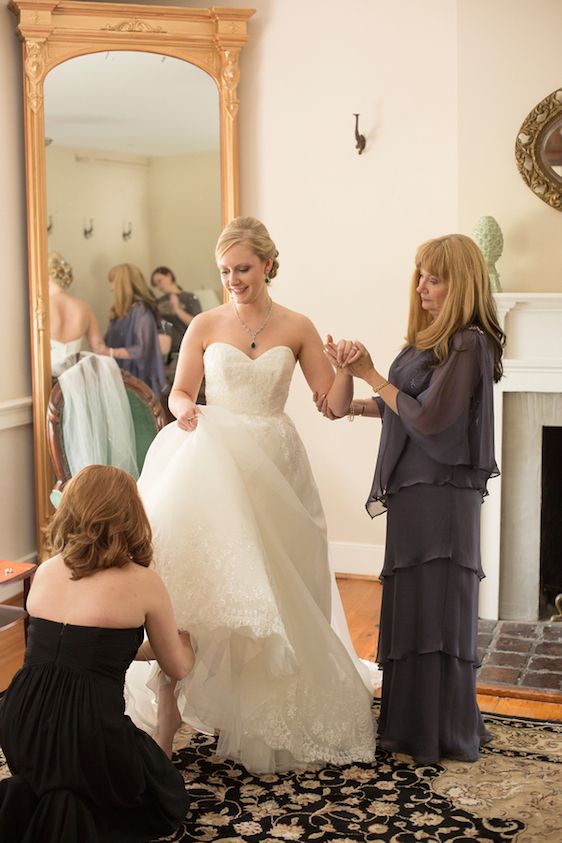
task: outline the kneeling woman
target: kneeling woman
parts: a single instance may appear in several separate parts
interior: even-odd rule
[[[194,661],[189,636],[178,634],[169,596],[158,574],[148,568],[152,558],[151,531],[132,477],[112,466],[87,466],[70,481],[47,531],[53,557],[39,566],[29,596],[30,628],[24,666],[15,676],[0,705],[0,742],[13,777],[0,782],[0,840],[13,842],[41,840],[45,843],[121,843],[143,841],[175,831],[185,816],[188,802],[182,778],[156,743],[125,716],[123,691],[125,671],[135,657],[157,658],[166,674],[179,680],[187,675]],[[149,641],[142,644],[144,627]]]

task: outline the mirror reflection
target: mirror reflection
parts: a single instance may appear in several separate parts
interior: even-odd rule
[[[541,157],[544,164],[551,172],[553,176],[562,182],[562,117],[550,127],[545,136],[541,152]]]
[[[158,54],[126,51],[110,51],[77,57],[56,66],[45,79],[45,122],[52,375],[58,377],[85,350],[114,357],[121,369],[143,380],[160,399],[173,377],[180,341],[194,314],[220,303],[222,295],[214,261],[214,245],[221,226],[221,196],[219,106],[218,90],[212,78],[188,62]]]

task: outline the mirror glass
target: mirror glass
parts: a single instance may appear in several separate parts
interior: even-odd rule
[[[214,246],[221,227],[221,199],[219,93],[215,82],[206,72],[180,59],[153,53],[116,50],[77,56],[54,67],[45,78],[45,125],[48,237],[48,249],[60,253],[71,266],[74,281],[67,292],[88,302],[93,308],[103,335],[107,327],[112,294],[108,279],[109,268],[122,263],[137,264],[148,283],[155,267],[170,267],[182,289],[196,294],[203,310],[218,304],[223,299],[214,258]]]
[[[562,118],[560,118],[548,130],[545,135],[541,151],[541,159],[544,165],[551,173],[556,178],[562,183]]]

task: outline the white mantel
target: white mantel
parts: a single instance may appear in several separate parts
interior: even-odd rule
[[[502,445],[504,421],[504,397],[507,392],[562,393],[562,293],[516,293],[502,292],[494,295],[500,320],[507,337],[504,359],[504,376],[494,389],[496,458],[501,471],[502,463]],[[480,601],[480,616],[484,618],[497,619],[499,615],[500,573],[501,505],[501,478],[489,481],[489,492],[482,509],[482,559],[486,577],[482,583]]]

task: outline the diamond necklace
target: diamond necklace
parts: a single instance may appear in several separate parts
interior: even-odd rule
[[[232,302],[239,321],[243,329],[250,335],[251,339],[250,348],[255,349],[256,347],[256,337],[266,327],[272,312],[273,301],[271,298],[268,311],[264,321],[262,323],[255,331],[250,328],[241,317],[235,302]]]

